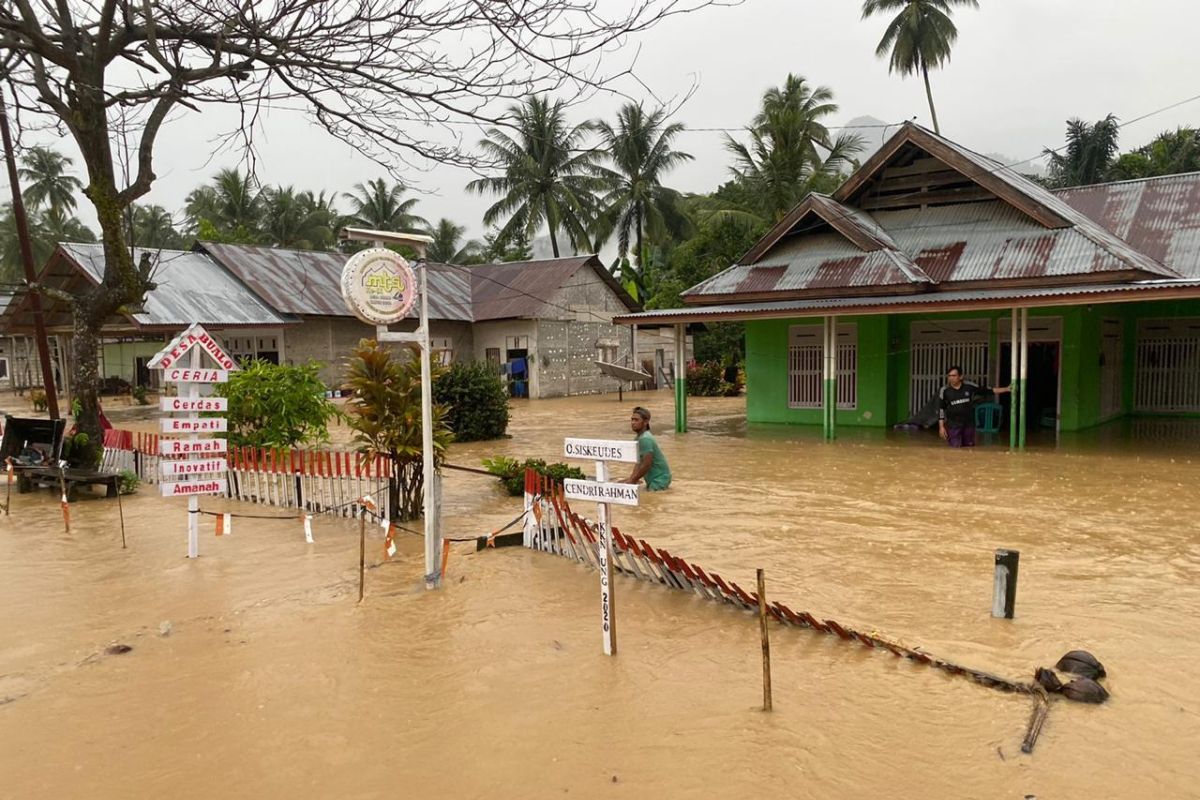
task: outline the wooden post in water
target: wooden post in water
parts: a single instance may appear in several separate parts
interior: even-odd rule
[[[762,654],[763,662],[763,711],[773,711],[770,666],[770,659],[769,636],[767,620],[767,608],[765,596],[765,578],[763,569],[759,568],[756,572]]]
[[[122,548],[127,550],[125,528],[123,514],[123,508],[121,496],[122,494],[122,488],[118,479],[117,484],[117,495],[122,541]]]
[[[358,601],[362,602],[364,595],[365,565],[365,540],[366,516],[365,509],[360,509],[360,560],[359,583],[359,594]]]
[[[1004,549],[996,549],[995,556],[994,591],[992,611],[992,617],[1010,619],[1014,618],[1019,558],[1019,551]]]

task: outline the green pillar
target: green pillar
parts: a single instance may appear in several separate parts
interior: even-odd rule
[[[677,433],[687,433],[687,402],[686,379],[687,366],[686,357],[686,327],[682,325],[675,325],[676,354],[675,361],[675,429]]]
[[[1027,415],[1026,394],[1028,350],[1028,308],[1021,309],[1021,317],[1020,334],[1021,340],[1020,363],[1020,382],[1019,389],[1020,421],[1018,447],[1023,450],[1026,446],[1027,424]]]
[[[1010,399],[1010,449],[1016,449],[1018,442],[1018,427],[1019,423],[1018,410],[1018,399],[1020,392],[1020,382],[1018,374],[1018,310],[1014,308],[1011,315],[1010,332]]]

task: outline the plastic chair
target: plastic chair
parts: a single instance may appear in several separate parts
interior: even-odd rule
[[[997,433],[1000,429],[1003,417],[1003,408],[999,403],[991,402],[979,403],[975,408],[975,428],[982,433]]]

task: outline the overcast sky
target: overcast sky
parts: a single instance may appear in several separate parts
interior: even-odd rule
[[[1200,27],[1200,3],[1189,0],[981,0],[979,11],[958,10],[959,40],[949,65],[930,76],[944,134],[975,150],[1024,159],[1061,144],[1065,119],[1074,116],[1093,121],[1112,111],[1126,121],[1200,93],[1200,50],[1194,38]],[[643,35],[637,73],[661,98],[680,97],[695,83],[696,90],[676,118],[694,128],[740,127],[752,117],[763,89],[780,84],[789,71],[832,89],[842,110],[833,124],[868,114],[890,123],[912,118],[930,125],[922,81],[889,75],[886,62],[873,56],[886,20],[861,21],[858,0],[749,0],[738,7],[709,9],[667,22]],[[264,183],[339,191],[384,174],[384,170],[312,127],[301,114],[279,111],[267,118],[259,135],[258,177]],[[170,124],[160,136],[155,163],[159,179],[147,200],[178,212],[188,192],[222,166],[238,165],[238,152],[211,153],[213,136],[230,126],[233,113],[210,110],[199,116],[189,112]],[[467,225],[473,236],[483,233],[480,217],[490,201],[462,191],[471,174],[456,168],[438,167],[408,174],[423,193],[418,212],[432,220],[445,216]],[[709,191],[729,176],[721,132],[696,130],[679,137],[679,147],[696,157],[670,176],[670,184],[683,191]],[[1200,99],[1123,129],[1122,147],[1138,146],[1163,129],[1200,124]],[[621,99],[602,96],[575,110],[578,118],[611,115]],[[467,142],[478,140],[480,134],[467,130]],[[626,84],[629,93],[645,92]]]

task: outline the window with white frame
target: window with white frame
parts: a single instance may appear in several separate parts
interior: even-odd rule
[[[823,325],[797,325],[789,327],[788,368],[788,404],[790,408],[821,408],[823,397]],[[855,323],[837,324],[836,346],[837,408],[850,410],[857,408],[857,327]]]
[[[986,319],[969,320],[934,320],[913,322],[911,330],[909,412],[914,415],[946,384],[945,376],[950,366],[961,366],[963,378],[981,385],[988,385],[990,322]]]
[[[433,362],[446,366],[450,365],[453,359],[453,351],[452,340],[446,337],[440,338],[431,337],[430,342]]]
[[[1200,412],[1200,319],[1192,318],[1141,320],[1138,327],[1134,403],[1135,411],[1162,412]]]

